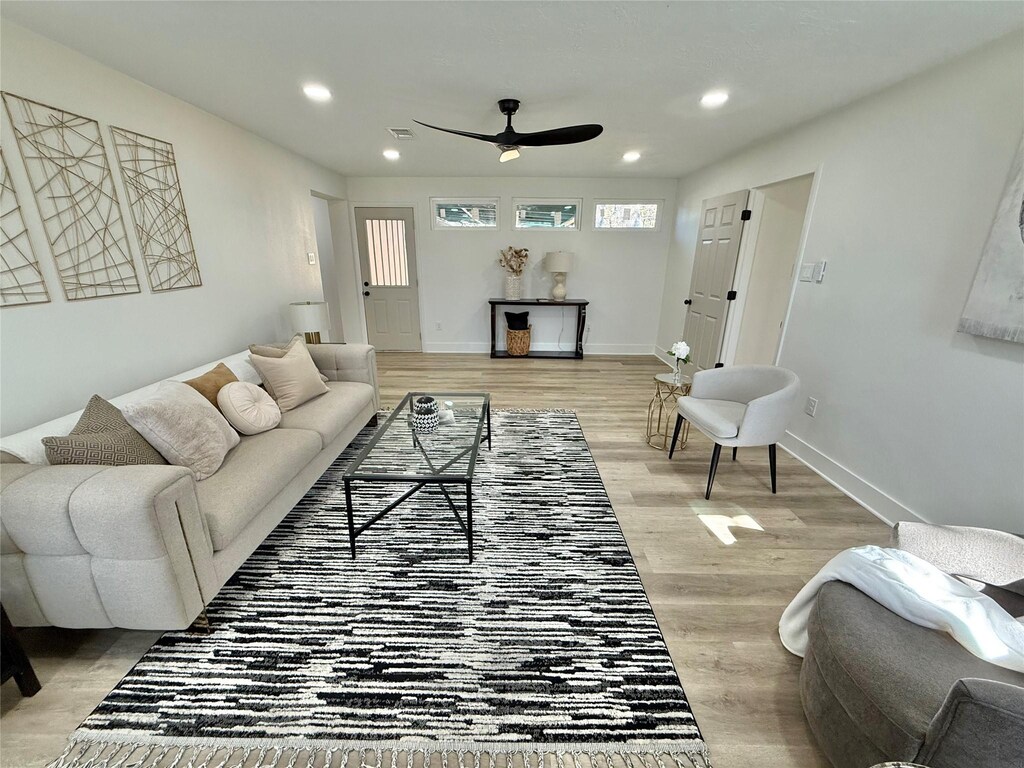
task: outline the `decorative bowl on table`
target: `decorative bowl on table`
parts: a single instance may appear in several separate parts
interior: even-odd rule
[[[421,433],[433,433],[437,428],[440,420],[438,403],[434,398],[427,396],[420,396],[414,403],[413,407],[412,426],[415,431]]]

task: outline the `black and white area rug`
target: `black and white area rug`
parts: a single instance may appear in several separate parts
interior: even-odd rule
[[[371,434],[366,430],[316,484],[208,607],[212,633],[172,632],[164,635],[73,734],[68,750],[53,765],[62,768],[154,766],[181,768],[230,768],[330,766],[360,768],[707,768],[706,749],[580,426],[572,412],[495,411],[493,451],[481,448],[474,482],[475,560],[468,563],[465,538],[441,494],[423,491],[358,538],[357,560],[350,559],[341,472]],[[356,484],[357,508],[378,509],[401,489]]]

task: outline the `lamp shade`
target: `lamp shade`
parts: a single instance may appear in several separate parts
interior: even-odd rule
[[[329,308],[326,302],[320,301],[316,302],[294,302],[289,305],[289,312],[293,330],[302,333],[326,332],[330,330]]]
[[[546,252],[544,263],[544,267],[546,271],[554,273],[571,271],[573,266],[574,253],[565,251]]]

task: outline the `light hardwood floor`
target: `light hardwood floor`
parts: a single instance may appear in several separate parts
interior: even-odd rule
[[[736,463],[724,451],[711,501],[703,500],[711,443],[693,430],[688,446],[672,459],[644,443],[646,412],[653,390],[652,375],[667,368],[653,357],[591,357],[581,361],[531,359],[491,360],[485,356],[381,353],[378,362],[383,403],[392,406],[409,390],[438,389],[491,392],[493,408],[572,408],[577,413],[640,572],[682,682],[710,749],[715,768],[817,768],[827,766],[805,724],[798,696],[799,660],[784,651],[777,635],[777,620],[790,598],[833,554],[854,545],[886,543],[889,528],[783,451],[779,452],[779,493],[770,494],[766,449],[741,449]],[[21,699],[12,680],[3,685],[0,697],[0,762],[4,768],[39,766],[59,754],[68,735],[156,639],[157,633],[114,630],[72,631],[47,628],[21,632],[44,689],[32,699]],[[765,531],[734,530],[738,542],[728,547],[719,542],[697,518],[702,513],[750,514]]]

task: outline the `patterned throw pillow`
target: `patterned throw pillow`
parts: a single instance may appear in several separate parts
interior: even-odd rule
[[[166,464],[164,457],[129,424],[120,410],[99,396],[93,395],[76,425],[67,436],[46,437],[42,439],[48,462],[52,465],[96,465],[115,466],[149,464]]]

